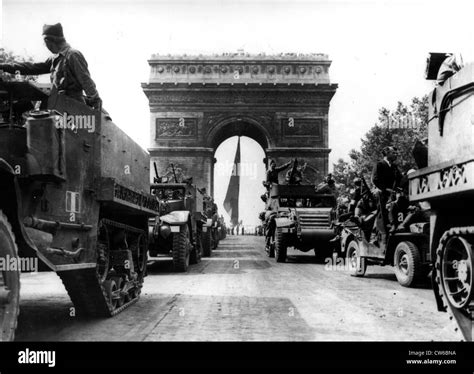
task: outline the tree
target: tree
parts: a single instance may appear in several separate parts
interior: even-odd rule
[[[351,186],[354,179],[357,175],[357,171],[354,166],[355,166],[353,162],[348,162],[340,158],[337,163],[333,164],[333,172],[332,174],[337,186],[338,192],[339,197],[349,197],[349,186]]]
[[[393,112],[383,106],[379,111],[379,117],[377,123],[365,134],[360,151],[352,149],[349,153],[350,163],[340,159],[334,166],[334,177],[336,182],[346,186],[351,183],[355,176],[363,177],[370,186],[371,184],[371,175],[374,164],[383,158],[382,151],[386,146],[393,146],[397,148],[399,152],[399,157],[397,163],[402,172],[406,173],[409,169],[416,168],[415,160],[412,155],[412,150],[416,140],[425,138],[427,135],[428,113],[428,95],[421,98],[413,98],[408,106],[399,101],[396,108]]]
[[[30,56],[22,56],[16,55],[11,51],[6,51],[5,49],[1,48],[0,49],[0,63],[4,63],[25,62],[33,62],[33,58]],[[37,76],[25,76],[24,79],[26,80],[37,81]],[[7,74],[9,73],[5,73],[3,74]]]

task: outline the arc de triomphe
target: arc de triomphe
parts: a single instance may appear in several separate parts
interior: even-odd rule
[[[171,55],[165,56],[155,55],[148,61],[151,68],[149,82],[141,85],[149,100],[151,145],[149,151],[153,161],[162,175],[171,162],[181,169],[185,175],[192,176],[195,184],[213,192],[214,156],[217,147],[227,138],[238,135],[251,137],[260,144],[266,155],[265,162],[273,157],[279,165],[293,158],[308,163],[304,176],[313,183],[320,181],[328,173],[328,114],[330,102],[338,86],[330,82],[329,75],[330,59],[324,54],[311,54],[251,55],[241,52],[230,54],[203,56]]]

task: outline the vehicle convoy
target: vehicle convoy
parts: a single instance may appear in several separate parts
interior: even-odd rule
[[[334,195],[317,193],[314,185],[280,185],[273,184],[270,189],[266,203],[266,210],[264,217],[265,221],[266,251],[269,257],[275,257],[277,262],[286,262],[288,246],[305,252],[314,249],[316,257],[322,258],[333,253],[329,241],[335,237],[333,224],[336,206],[336,199]]]
[[[205,249],[203,253],[202,238],[203,230],[207,222],[207,217],[204,213],[205,206],[202,193],[191,183],[154,183],[151,187],[151,192],[160,203],[160,216],[149,219],[149,255],[155,257],[159,255],[172,256],[174,269],[178,272],[186,272],[190,264],[195,264],[201,261],[201,256],[210,256],[210,252]]]
[[[373,196],[363,178],[365,189],[363,201],[368,208],[366,214],[359,216],[346,217],[346,221],[338,224],[338,231],[340,238],[340,246],[339,255],[346,258],[352,276],[363,277],[368,265],[388,265],[393,266],[398,282],[403,286],[410,287],[415,285],[424,278],[426,278],[431,269],[430,254],[428,249],[429,235],[428,213],[417,206],[410,206],[402,203],[406,201],[406,194],[402,189],[398,191],[397,201],[402,201],[394,214],[399,219],[397,231],[390,231],[390,225],[386,222],[382,213],[382,207],[378,206],[377,199]]]
[[[158,214],[158,202],[149,193],[149,155],[114,124],[108,116],[60,93],[54,103],[48,103],[48,95],[29,81],[0,80],[0,258],[39,259],[61,278],[78,314],[94,316],[113,316],[138,300],[143,283],[146,267],[148,218]],[[0,340],[13,340],[19,312],[20,271],[13,269],[1,272],[0,322],[2,326]],[[33,110],[33,101],[37,109]]]
[[[464,339],[472,341],[474,305],[474,256],[473,252],[474,238],[474,216],[471,211],[474,204],[474,136],[472,119],[474,115],[474,64],[470,63],[448,78],[432,92],[429,103],[428,143],[427,164],[420,162],[418,171],[409,175],[409,192],[410,200],[415,202],[422,201],[428,202],[431,207],[430,249],[434,270],[432,274],[433,287],[439,311],[447,312]],[[427,79],[437,79],[441,64],[446,58],[448,54],[431,54],[427,66]]]

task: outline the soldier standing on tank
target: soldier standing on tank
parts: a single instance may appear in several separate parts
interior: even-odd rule
[[[50,73],[52,86],[50,97],[50,102],[54,108],[58,94],[63,94],[76,100],[87,104],[96,109],[100,109],[102,103],[95,84],[90,75],[87,62],[81,52],[72,48],[65,40],[61,23],[53,25],[43,25],[43,38],[46,46],[53,55],[44,62],[37,63],[25,62],[18,63],[0,64],[0,69],[9,73],[14,74],[18,71],[23,75],[38,75]],[[84,91],[86,95],[85,99],[83,95]]]
[[[279,182],[278,176],[280,172],[288,168],[291,164],[291,160],[285,164],[277,167],[275,161],[271,160],[269,165],[269,169],[267,170],[266,179],[266,184],[268,188],[271,188],[272,183],[273,184],[278,184]]]

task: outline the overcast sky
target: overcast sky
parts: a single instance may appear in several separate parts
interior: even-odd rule
[[[360,139],[375,122],[379,107],[394,108],[398,100],[407,102],[414,96],[421,96],[431,89],[432,83],[424,80],[426,54],[431,51],[446,51],[461,52],[465,62],[474,60],[473,46],[472,7],[469,1],[238,1],[183,1],[121,0],[89,1],[3,0],[2,15],[2,46],[19,54],[28,54],[39,60],[45,60],[49,54],[41,38],[42,24],[61,22],[68,42],[84,53],[105,106],[116,123],[146,149],[149,145],[149,111],[147,99],[139,83],[148,81],[149,69],[147,59],[154,53],[210,53],[233,52],[240,48],[251,53],[264,52],[268,54],[284,52],[311,53],[327,53],[333,62],[330,71],[331,81],[340,85],[331,103],[329,118],[330,165],[341,157],[346,159],[349,149],[360,147]],[[224,153],[233,159],[232,141]]]

